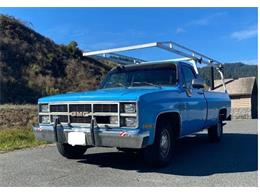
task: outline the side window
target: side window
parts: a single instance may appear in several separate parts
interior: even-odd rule
[[[183,65],[182,69],[184,77],[185,86],[188,88],[191,88],[192,84],[192,80],[196,78],[196,77],[191,68],[184,66]]]

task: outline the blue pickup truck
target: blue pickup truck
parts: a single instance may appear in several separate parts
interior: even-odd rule
[[[146,162],[155,165],[165,165],[171,162],[174,151],[176,140],[185,136],[207,129],[209,141],[218,143],[221,139],[223,131],[223,121],[227,119],[230,115],[230,99],[228,94],[224,92],[215,92],[205,88],[206,84],[199,76],[192,64],[184,61],[167,60],[158,62],[144,62],[140,64],[124,65],[113,68],[108,74],[97,90],[62,94],[40,98],[38,101],[39,107],[39,124],[33,127],[37,139],[57,143],[57,149],[62,156],[69,158],[79,158],[91,147],[116,147],[122,151],[140,151],[143,155]]]

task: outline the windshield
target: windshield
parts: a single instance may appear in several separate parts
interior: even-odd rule
[[[101,88],[107,88],[126,87],[149,86],[173,85],[177,84],[176,83],[176,72],[174,68],[158,68],[156,69],[139,69],[129,70],[121,69],[111,73],[108,75]]]

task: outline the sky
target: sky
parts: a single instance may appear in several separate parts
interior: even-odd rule
[[[160,41],[174,41],[193,49],[222,62],[242,62],[250,64],[257,64],[257,40],[258,36],[257,19],[257,8],[0,8],[0,13],[13,16],[25,22],[34,30],[60,44],[67,44],[72,41],[78,42],[78,47],[84,51],[103,49]],[[122,53],[123,54],[130,55],[147,60],[168,59],[177,57],[168,52],[163,52],[153,49],[148,50]]]

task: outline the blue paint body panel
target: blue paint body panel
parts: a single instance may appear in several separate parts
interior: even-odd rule
[[[130,131],[138,131],[140,134],[148,131],[150,136],[149,135],[148,145],[153,144],[156,129],[155,129],[158,116],[163,113],[175,113],[179,115],[180,121],[180,136],[188,135],[197,132],[214,125],[217,124],[220,109],[226,109],[227,113],[227,118],[230,114],[230,99],[227,93],[204,91],[202,93],[202,89],[192,89],[191,96],[187,95],[187,91],[183,87],[183,80],[180,68],[183,63],[176,63],[178,78],[178,84],[175,86],[166,86],[158,87],[154,86],[125,88],[121,87],[117,88],[103,89],[74,93],[69,93],[39,98],[38,103],[46,103],[87,101],[110,101],[117,102],[132,101],[137,102],[138,110],[138,128],[127,129]],[[123,128],[114,128],[115,131],[127,131]],[[145,128],[143,127],[149,123],[150,128]]]
[[[149,87],[144,87],[124,88],[118,88],[102,89],[90,91],[73,93],[69,93],[51,96],[45,97],[39,99],[38,103],[44,103],[70,101],[137,101],[140,97],[141,96],[145,94],[149,94],[158,91],[169,90],[170,87],[165,87],[161,88],[155,87],[151,87],[147,86]]]

